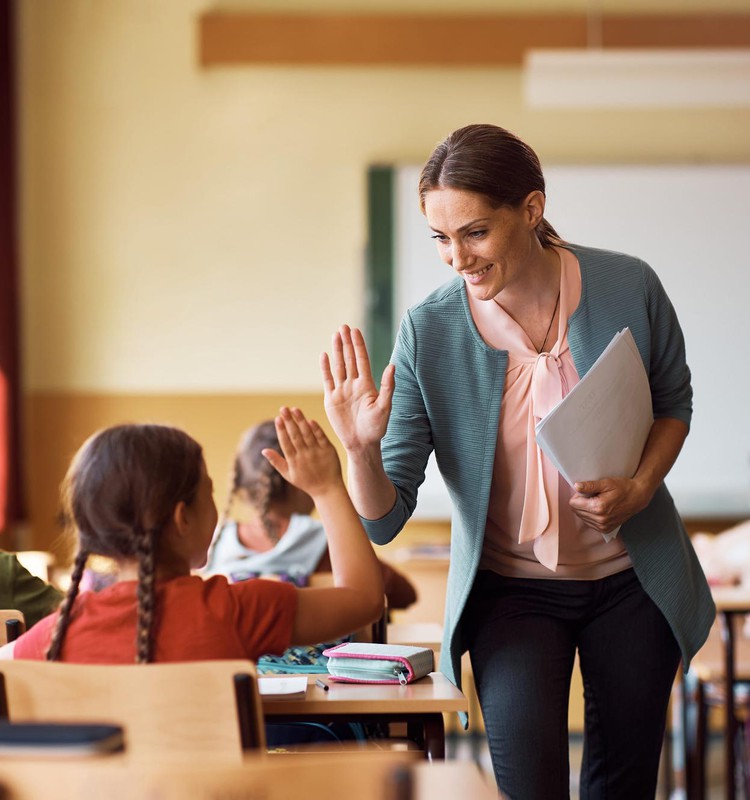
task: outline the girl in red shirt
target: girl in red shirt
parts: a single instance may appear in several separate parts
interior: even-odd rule
[[[296,409],[282,408],[275,421],[281,452],[267,448],[262,454],[285,479],[312,497],[325,527],[334,578],[334,587],[299,589],[288,583],[260,580],[231,584],[221,575],[204,580],[191,572],[203,566],[218,517],[200,445],[181,430],[160,425],[124,425],[106,429],[89,438],[74,458],[63,486],[64,517],[78,537],[78,551],[73,565],[70,588],[58,612],[46,618],[17,640],[0,649],[0,657],[42,659],[92,663],[114,663],[193,660],[213,658],[256,658],[263,653],[281,653],[292,644],[308,644],[333,639],[372,622],[382,614],[384,589],[381,570],[344,485],[338,455],[320,427]],[[119,565],[119,582],[99,593],[78,591],[89,554],[113,558]]]

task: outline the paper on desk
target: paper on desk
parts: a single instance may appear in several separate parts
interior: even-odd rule
[[[306,674],[301,676],[269,677],[262,677],[258,678],[258,685],[259,693],[262,697],[269,698],[280,698],[295,697],[305,696],[308,682]]]
[[[653,422],[651,394],[647,375],[638,348],[628,327],[616,335],[588,372],[560,403],[536,425],[536,441],[571,486],[578,481],[596,480],[608,477],[631,477],[636,471]],[[617,534],[619,528],[604,535],[605,541],[611,541]]]

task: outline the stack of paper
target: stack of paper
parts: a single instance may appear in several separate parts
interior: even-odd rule
[[[536,425],[536,438],[539,445],[571,486],[577,481],[591,481],[611,477],[631,477],[637,470],[645,444],[653,423],[652,403],[648,377],[631,331],[627,328],[616,335],[588,372],[560,403]],[[604,535],[608,541],[616,535],[617,530]]]
[[[300,697],[305,696],[308,682],[306,674],[301,676],[269,677],[259,677],[258,682],[259,692],[262,698],[269,699],[278,699]]]

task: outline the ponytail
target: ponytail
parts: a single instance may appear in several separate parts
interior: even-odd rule
[[[542,247],[546,248],[563,244],[564,240],[559,236],[551,224],[543,217],[542,219],[536,228],[536,233]]]

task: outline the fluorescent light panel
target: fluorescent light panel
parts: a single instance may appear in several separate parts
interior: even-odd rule
[[[692,50],[624,49],[590,49],[531,50],[526,55],[523,74],[524,99],[528,106],[538,108],[651,108],[750,107],[750,49]]]

